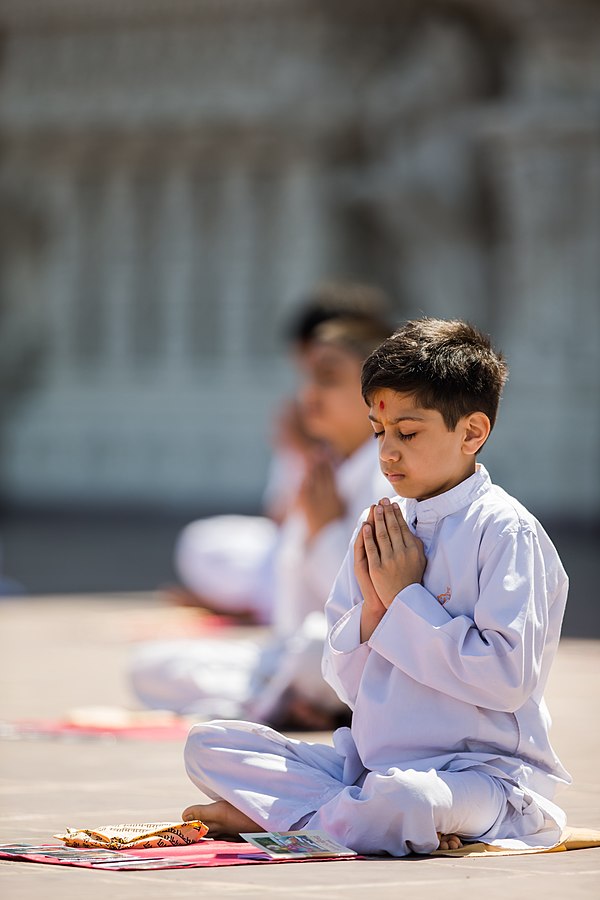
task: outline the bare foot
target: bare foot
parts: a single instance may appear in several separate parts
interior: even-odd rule
[[[198,820],[204,823],[209,829],[208,835],[212,837],[237,835],[243,832],[261,832],[266,830],[252,820],[227,801],[223,800],[218,800],[207,804],[190,806],[185,809],[182,814],[183,821],[189,821]]]
[[[459,850],[463,845],[460,839],[457,835],[453,834],[445,835],[438,832],[439,844],[438,850]]]

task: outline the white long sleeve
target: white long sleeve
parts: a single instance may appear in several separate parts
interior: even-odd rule
[[[479,579],[480,593],[471,615],[452,616],[424,586],[415,584],[400,592],[369,641],[370,646],[392,664],[423,684],[462,701],[495,710],[514,712],[537,692],[548,626],[548,612],[557,595],[557,585],[548,585],[548,574],[538,539],[528,525],[496,536],[485,535],[484,543],[490,545],[488,552],[482,548],[481,555],[485,555]]]
[[[324,677],[342,700],[353,710],[360,686],[363,670],[371,649],[369,645],[360,641],[360,614],[362,607],[362,597],[354,574],[353,561],[353,547],[358,531],[359,524],[353,535],[345,558],[334,584],[325,609],[329,636],[329,640],[325,643],[322,669]],[[361,523],[367,515],[366,510],[361,519]],[[348,613],[348,600],[350,608]]]

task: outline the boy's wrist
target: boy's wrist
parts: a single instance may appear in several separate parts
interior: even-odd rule
[[[386,610],[380,602],[379,609],[369,605],[365,602],[362,609],[360,628],[360,637],[361,643],[367,642],[379,625],[385,614]]]
[[[403,583],[395,588],[395,593],[391,596],[387,595],[386,597],[381,598],[381,603],[385,606],[386,610],[390,607],[398,595],[403,591],[412,586],[420,584],[422,582],[415,580]]]

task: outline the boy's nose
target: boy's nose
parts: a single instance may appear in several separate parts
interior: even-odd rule
[[[380,451],[379,453],[381,461],[396,461],[400,458],[401,454],[399,445],[391,439],[384,436],[381,438]]]

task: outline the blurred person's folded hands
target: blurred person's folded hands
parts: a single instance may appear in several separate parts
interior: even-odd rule
[[[309,538],[315,537],[327,524],[343,517],[345,512],[345,504],[338,491],[336,484],[334,470],[332,464],[325,454],[316,452],[307,461],[307,470],[299,490],[296,502],[296,506],[305,518]]]
[[[291,398],[282,403],[275,418],[273,443],[277,449],[295,452],[306,459],[315,449],[315,440],[308,435],[303,422],[299,405],[295,399]]]

